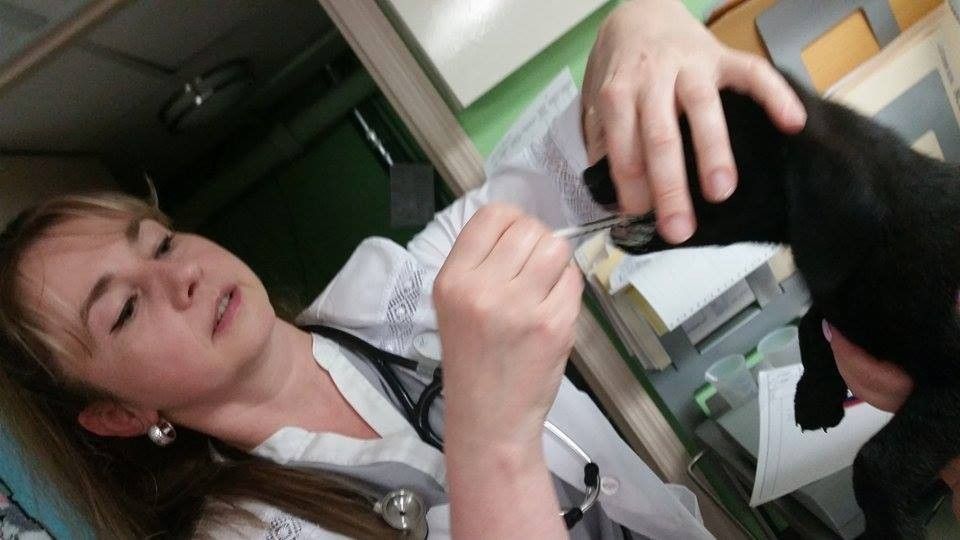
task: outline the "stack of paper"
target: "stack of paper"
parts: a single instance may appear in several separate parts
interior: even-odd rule
[[[622,341],[647,369],[662,369],[670,365],[670,358],[660,341],[661,336],[682,326],[692,343],[696,343],[707,337],[710,333],[754,301],[753,293],[743,280],[748,274],[767,261],[778,249],[773,245],[741,244],[725,247],[682,249],[641,256],[629,256],[611,244],[606,232],[600,232],[586,240],[575,253],[577,260]]]
[[[635,303],[624,294],[609,294],[609,281],[611,273],[625,257],[624,253],[612,245],[606,232],[601,232],[594,235],[582,243],[575,253],[575,259],[586,277],[586,281],[593,291],[613,328],[626,348],[640,363],[645,369],[663,369],[671,364],[671,360],[651,325],[640,311]]]
[[[732,246],[689,249],[678,249],[649,255],[625,257],[610,276],[610,292],[615,293],[627,287],[632,288],[631,295],[643,306],[647,317],[661,336],[677,327],[769,259],[777,251],[777,246],[772,244],[736,244]]]

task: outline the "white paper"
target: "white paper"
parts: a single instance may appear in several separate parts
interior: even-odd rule
[[[569,68],[565,68],[552,80],[548,86],[537,95],[498,143],[486,160],[484,166],[486,176],[490,177],[500,164],[516,152],[527,148],[545,135],[556,117],[577,97],[578,91]]]
[[[761,371],[759,375],[759,425],[760,440],[757,469],[750,505],[755,506],[772,500],[851,465],[861,446],[884,426],[893,415],[863,403],[846,408],[844,417],[839,425],[825,432],[821,430],[803,431],[796,424],[794,413],[794,397],[797,383],[803,371],[802,364],[777,369]]]
[[[673,330],[697,312],[769,259],[780,247],[773,244],[740,243],[724,247],[678,249],[646,255],[626,257],[610,275],[610,291],[612,295],[629,284],[641,294],[664,323],[668,331]]]

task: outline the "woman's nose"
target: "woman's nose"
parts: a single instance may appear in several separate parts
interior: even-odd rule
[[[203,272],[198,264],[192,263],[175,262],[171,261],[164,272],[167,278],[167,290],[170,297],[171,301],[175,308],[182,309],[188,308],[192,303]]]

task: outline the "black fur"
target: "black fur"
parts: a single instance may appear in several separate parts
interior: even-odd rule
[[[856,497],[867,518],[867,538],[922,538],[923,520],[917,510],[923,496],[937,480],[937,472],[960,452],[960,329],[957,316],[957,292],[960,281],[960,168],[917,154],[891,131],[841,106],[815,97],[794,84],[809,114],[803,132],[792,136],[781,134],[752,100],[725,90],[721,95],[739,175],[738,189],[722,204],[706,203],[701,194],[688,124],[681,119],[688,180],[698,220],[697,233],[681,246],[722,245],[742,241],[776,242],[792,245],[795,261],[811,292],[813,305],[800,323],[800,343],[805,370],[797,389],[795,408],[797,421],[803,429],[830,428],[841,421],[846,388],[821,331],[821,319],[829,320],[841,333],[876,356],[899,364],[916,382],[914,393],[888,425],[862,447],[853,466]],[[614,196],[605,159],[584,174],[598,202],[607,203]],[[634,253],[645,253],[674,248],[658,236]]]

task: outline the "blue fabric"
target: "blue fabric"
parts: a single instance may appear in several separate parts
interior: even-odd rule
[[[62,501],[57,499],[55,490],[37,484],[36,480],[32,478],[19,446],[4,426],[0,426],[0,477],[12,493],[9,497],[16,501],[29,516],[38,521],[51,534],[56,538],[69,538],[94,539],[93,531],[74,513],[70,512]]]

